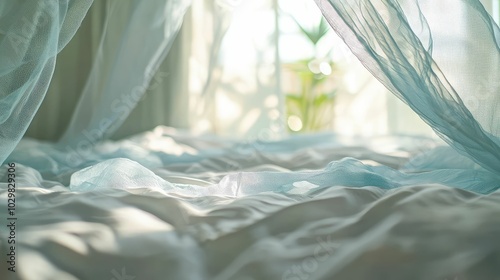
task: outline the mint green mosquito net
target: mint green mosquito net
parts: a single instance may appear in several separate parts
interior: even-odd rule
[[[69,0],[57,1],[33,1],[22,0],[18,1],[0,1],[0,162],[4,162],[6,158],[12,151],[24,134],[43,100],[47,91],[54,69],[57,55],[71,39],[77,30],[92,2],[88,0],[78,1]]]
[[[113,30],[112,34],[104,32],[93,67],[70,124],[60,142],[62,147],[75,147],[82,145],[91,146],[108,137],[118,128],[143,95],[150,80],[167,53],[180,26],[186,9],[191,2],[186,0],[170,1],[163,0],[135,1],[110,1],[110,11],[108,16],[114,20],[107,20],[107,30]],[[94,0],[59,0],[36,1],[21,0],[19,1],[1,1],[0,6],[0,161],[3,163],[23,136],[45,96],[54,71],[57,55],[71,39],[77,30]],[[116,105],[118,99],[127,103],[126,107]]]
[[[500,175],[500,32],[498,26],[479,1],[469,0],[420,1],[372,0],[334,1],[316,0],[325,17],[367,69],[394,94],[409,106],[434,129],[436,133],[457,151],[473,160],[482,167]],[[435,5],[447,6],[446,13],[435,12]],[[467,25],[454,25],[456,19],[466,17]]]
[[[495,190],[500,186],[500,52],[500,34],[499,27],[478,0],[396,0],[316,0],[326,19],[367,69],[391,91],[419,115],[448,144],[448,148],[429,152],[414,159],[402,170],[367,166],[350,159],[331,163],[323,172],[308,175],[307,180],[317,185],[372,186],[391,188],[407,184],[428,183],[441,183],[483,193]],[[111,17],[116,19],[108,24],[118,24],[113,34],[104,33],[94,65],[69,126],[60,141],[56,145],[52,161],[58,161],[60,166],[69,166],[75,162],[65,152],[92,146],[109,137],[120,125],[144,93],[149,80],[168,51],[190,2],[182,0],[112,1]],[[0,161],[13,160],[30,165],[30,157],[22,157],[23,151],[11,154],[19,142],[44,98],[53,73],[57,55],[75,33],[91,4],[92,0],[55,0],[39,1],[17,0],[0,2]],[[286,186],[300,175],[266,173],[240,176],[239,180],[248,181],[245,193],[270,190],[286,191]],[[104,170],[127,170],[116,161],[110,161],[101,166]],[[85,172],[74,178],[78,182],[91,182]],[[436,13],[435,5],[446,5],[446,14]],[[76,167],[83,168],[97,162],[79,162]],[[125,109],[116,105],[117,99],[130,105]],[[32,168],[45,169],[44,164],[31,163]],[[465,18],[465,24],[455,24],[456,18]],[[186,162],[197,159],[181,159]],[[261,182],[257,186],[250,182]]]

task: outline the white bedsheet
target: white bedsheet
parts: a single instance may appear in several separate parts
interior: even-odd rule
[[[213,186],[222,186],[254,172],[280,172],[290,177],[323,168],[328,162],[348,156],[360,158],[367,164],[385,164],[396,168],[405,162],[410,154],[426,143],[415,139],[364,139],[323,142],[325,135],[308,138],[309,147],[302,147],[299,141],[291,141],[271,149],[269,143],[261,146],[257,155],[250,157],[241,150],[236,153],[230,142],[186,135],[162,128],[161,138],[147,133],[119,143],[122,150],[135,151],[136,160],[119,159],[125,164],[149,166],[153,179],[147,178],[126,189],[122,186],[99,186],[92,189],[78,181],[78,172],[94,172],[97,164],[67,176],[51,177],[48,167],[42,174],[32,168],[19,164],[16,170],[16,273],[9,272],[5,260],[0,263],[0,279],[113,279],[117,280],[194,279],[399,279],[454,279],[459,280],[500,279],[500,192],[480,195],[441,185],[409,185],[387,190],[369,186],[353,188],[339,186],[323,187],[299,180],[285,193],[268,191],[242,192],[215,192]],[[149,152],[162,149],[161,155],[173,155],[179,151],[194,154],[214,147],[230,149],[211,157],[184,163],[174,162],[155,167]],[[0,193],[0,220],[6,225],[7,193],[3,184]],[[2,259],[7,255],[9,229],[4,225],[0,228]],[[4,165],[0,174],[5,182],[6,169]],[[170,185],[157,185],[160,178]],[[147,152],[147,160],[137,160]],[[211,188],[211,192],[200,194],[202,190]],[[22,145],[39,145],[28,141]],[[248,173],[235,172],[241,170],[252,171]],[[267,183],[255,182],[257,187]],[[393,143],[412,143],[398,146]],[[127,176],[126,170],[119,176]]]

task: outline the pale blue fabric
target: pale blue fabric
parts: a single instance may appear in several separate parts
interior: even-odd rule
[[[343,1],[325,0],[315,0],[333,28],[342,38],[367,69],[393,93],[407,104],[449,144],[456,150],[472,159],[486,169],[500,175],[500,29],[478,0],[447,0],[439,1],[440,11],[435,1],[421,0],[350,0]],[[466,24],[460,25],[458,19],[464,19]],[[467,105],[464,100],[471,101]]]
[[[109,136],[117,129],[142,97],[152,77],[167,53],[180,26],[185,12],[191,0],[124,1],[110,0],[110,12],[106,21],[113,33],[104,33],[96,60],[71,122],[60,142],[59,148],[67,151],[66,163],[74,162],[75,153],[85,150]],[[4,162],[24,134],[44,98],[53,74],[57,54],[70,40],[80,25],[93,0],[33,1],[22,0],[18,1],[1,1],[0,6],[0,157],[0,162]]]
[[[120,127],[132,110],[142,98],[159,66],[164,59],[170,48],[181,25],[185,13],[192,0],[153,0],[143,1],[139,0],[129,1],[111,0],[104,33],[101,42],[96,59],[78,105],[70,123],[60,142],[63,147],[71,153],[84,150],[100,141],[108,138]]]
[[[42,1],[16,0],[16,1],[0,1],[0,163],[2,163],[15,147],[24,134],[44,98],[53,73],[57,54],[70,40],[80,25],[93,0],[46,0]]]

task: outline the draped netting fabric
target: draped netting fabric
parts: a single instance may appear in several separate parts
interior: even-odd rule
[[[231,174],[210,187],[190,186],[180,187],[156,176],[151,170],[165,167],[175,162],[189,166],[235,154],[239,155],[237,163],[247,157],[264,152],[292,154],[295,148],[314,145],[317,141],[331,138],[294,138],[276,143],[227,143],[225,147],[178,155],[143,149],[129,142],[110,143],[103,141],[118,127],[144,94],[146,86],[169,48],[191,1],[183,0],[119,1],[112,1],[108,23],[122,31],[103,36],[98,56],[70,125],[59,143],[51,144],[25,141],[11,154],[41,102],[51,78],[55,56],[73,34],[88,8],[90,1],[47,1],[56,4],[47,9],[31,1],[12,1],[0,4],[0,18],[7,31],[2,30],[0,41],[2,63],[0,67],[1,83],[1,162],[10,154],[9,160],[37,169],[46,180],[52,174],[64,185],[75,191],[85,191],[111,187],[129,188],[143,186],[157,186],[168,191],[193,195],[221,195],[238,196],[270,191],[287,193],[293,190],[298,182],[307,182],[312,189],[339,186],[357,187],[374,186],[385,189],[422,184],[439,184],[484,193],[498,189],[500,172],[500,122],[498,118],[499,94],[499,29],[478,0],[442,0],[439,5],[448,5],[446,16],[435,12],[432,1],[422,0],[354,0],[332,1],[316,0],[319,6],[332,26],[373,75],[421,116],[452,148],[435,150],[414,160],[403,171],[384,166],[370,166],[351,158],[331,162],[325,169],[308,172],[247,172]],[[48,19],[34,28],[25,27],[17,20],[31,15],[37,23],[41,14],[47,14]],[[25,45],[12,45],[12,37],[25,29],[29,31]],[[466,18],[464,26],[454,27],[454,18]]]
[[[90,146],[111,136],[117,130],[144,95],[152,78],[167,54],[181,25],[186,9],[190,6],[191,0],[116,1],[109,1],[111,5],[106,28],[101,42],[96,59],[78,105],[70,123],[60,142],[73,150],[86,146]]]
[[[180,27],[185,12],[191,1],[187,0],[122,1],[110,0],[105,29],[93,67],[69,126],[57,145],[50,147],[67,153],[60,162],[62,166],[76,166],[83,162],[77,158],[94,145],[110,136],[123,122],[143,96],[156,70],[165,57]],[[5,1],[0,4],[0,159],[2,164],[19,142],[37,111],[46,93],[53,73],[57,55],[77,31],[93,0],[74,1],[70,0],[26,1]]]
[[[74,35],[90,6],[93,0],[53,0],[41,1],[18,0],[14,1],[1,1],[0,6],[0,162],[4,162],[6,158],[12,151],[24,134],[44,98],[55,67],[56,57]]]
[[[351,0],[341,1],[315,0],[333,29],[345,40],[352,51],[372,74],[384,84],[388,89],[412,108],[425,121],[451,146],[457,151],[473,160],[487,170],[500,175],[500,29],[478,0],[446,0],[442,1],[414,0]],[[455,24],[461,17],[466,19],[466,25]],[[440,13],[436,6],[446,7]]]

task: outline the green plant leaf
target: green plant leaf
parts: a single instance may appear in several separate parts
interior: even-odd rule
[[[329,100],[329,97],[325,94],[321,94],[314,99],[313,104],[314,107],[317,108],[321,107],[322,104]]]
[[[285,98],[286,108],[289,115],[292,115],[290,114],[301,116],[301,109],[303,105],[303,100],[302,96],[297,95],[293,94],[287,94]]]
[[[318,106],[319,106],[326,102],[334,102],[335,98],[335,95],[327,94],[328,93],[324,93],[316,97],[315,101],[314,99],[314,104]]]
[[[286,96],[286,100],[292,102],[299,103],[299,105],[302,101],[302,97],[300,95],[292,94],[287,94]]]
[[[321,38],[326,35],[330,28],[328,24],[325,19],[321,17],[319,24],[315,26],[310,29],[305,28],[296,18],[291,15],[289,15],[294,21],[301,31],[309,40],[313,45],[317,45]]]
[[[320,22],[318,27],[318,31],[319,39],[320,39],[327,34],[330,29],[330,27],[328,23],[327,22],[324,17],[321,17]]]

